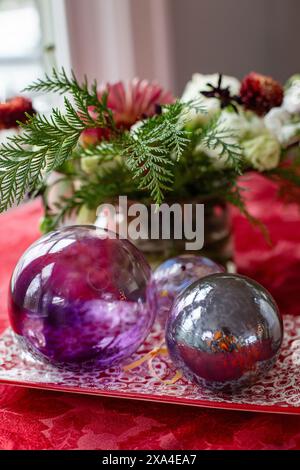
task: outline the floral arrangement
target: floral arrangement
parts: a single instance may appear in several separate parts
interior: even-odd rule
[[[241,83],[235,78],[227,76],[195,74],[187,85],[182,98],[186,102],[200,93],[204,96],[203,103],[207,110],[207,114],[202,118],[191,116],[190,124],[193,134],[203,127],[207,120],[218,119],[219,126],[232,130],[232,142],[241,146],[243,165],[242,173],[253,170],[258,171],[278,182],[281,189],[285,189],[290,195],[300,184],[299,162],[300,122],[300,75],[294,75],[287,82],[284,87],[272,78],[252,72],[243,79]],[[201,146],[194,146],[192,153],[196,158],[207,159],[208,168],[213,172],[221,169],[224,176],[229,169],[227,161],[220,159],[218,148],[208,151]],[[298,195],[297,202],[300,200]]]
[[[291,187],[300,186],[299,162],[298,155],[300,135],[300,76],[293,76],[284,87],[271,78],[252,72],[240,82],[233,77],[195,74],[187,85],[182,97],[176,99],[157,84],[138,79],[125,83],[108,84],[99,88],[97,84],[79,83],[75,76],[68,77],[64,71],[53,71],[52,75],[38,81],[27,89],[38,92],[56,92],[64,95],[64,110],[54,108],[50,116],[27,114],[27,122],[22,124],[23,132],[11,138],[0,147],[0,211],[5,210],[15,202],[20,202],[28,192],[42,192],[45,209],[45,217],[42,228],[46,231],[54,228],[70,215],[76,214],[81,222],[92,222],[99,204],[123,194],[134,200],[160,204],[165,198],[186,200],[222,197],[236,205],[251,218],[245,208],[242,191],[238,183],[239,176],[248,171],[258,171],[278,181],[281,189],[291,194]],[[57,196],[54,204],[50,194],[54,188]]]

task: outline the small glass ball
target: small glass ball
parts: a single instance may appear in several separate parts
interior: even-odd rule
[[[275,301],[267,291],[256,282],[243,276],[224,273],[211,275],[195,282],[186,289],[177,297],[168,320],[166,331],[166,341],[170,355],[175,365],[189,378],[204,386],[231,391],[242,386],[252,384],[270,369],[274,363],[279,352],[283,337],[283,327],[282,320]]]
[[[12,328],[25,351],[37,357],[57,364],[82,365],[98,368],[110,367],[120,360],[131,355],[141,344],[150,331],[156,311],[154,288],[152,284],[150,267],[139,250],[126,240],[118,239],[114,233],[92,226],[70,226],[43,236],[28,249],[19,260],[12,276],[9,301],[9,313]]]
[[[156,285],[157,295],[157,306],[159,319],[164,323],[166,320],[171,310],[174,301],[177,295],[187,287],[198,279],[211,274],[224,272],[224,268],[208,258],[189,254],[186,254],[169,259],[158,266],[152,275]]]

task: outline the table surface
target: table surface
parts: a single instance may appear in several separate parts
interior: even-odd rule
[[[0,386],[0,449],[164,449],[300,449],[300,416],[274,415],[259,413],[224,411],[152,403],[33,390],[9,386]],[[300,264],[300,221],[299,208],[292,204],[285,206],[276,199],[274,185],[256,176],[247,179],[242,185],[247,188],[248,205],[253,215],[262,218],[270,232],[273,244],[269,246],[258,230],[250,226],[245,219],[233,210],[233,223],[238,271],[256,279],[271,291],[277,301],[282,312],[294,315],[300,314],[300,293],[299,286]],[[0,330],[4,329],[8,324],[6,308],[6,296],[11,272],[20,255],[39,235],[38,225],[42,212],[39,201],[34,201],[0,216]]]

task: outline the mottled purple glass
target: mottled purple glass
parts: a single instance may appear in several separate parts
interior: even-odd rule
[[[153,273],[153,277],[156,283],[157,295],[158,316],[161,322],[164,324],[171,310],[174,301],[177,295],[187,287],[198,279],[211,274],[224,272],[224,268],[208,258],[189,254],[171,258],[159,265]]]
[[[103,368],[109,367],[122,359],[131,355],[141,344],[150,331],[156,311],[154,288],[152,284],[150,267],[139,250],[128,241],[119,239],[111,232],[91,226],[70,226],[43,236],[26,251],[20,259],[12,275],[9,304],[9,312],[11,325],[24,349],[40,359],[48,360],[53,363],[68,365],[84,365],[88,367]]]
[[[254,281],[244,276],[223,273],[211,275],[195,282],[186,289],[177,297],[168,320],[166,331],[166,340],[170,355],[174,363],[187,377],[203,386],[232,391],[255,382],[272,367],[279,352],[283,337],[283,323],[277,306],[271,295],[260,285]]]

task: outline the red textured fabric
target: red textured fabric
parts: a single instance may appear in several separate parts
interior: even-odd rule
[[[75,395],[2,386],[0,390],[0,449],[172,449],[300,449],[300,416],[290,416],[202,409],[188,407]],[[276,299],[283,313],[300,314],[299,290],[300,266],[300,216],[297,206],[284,206],[276,201],[274,186],[260,177],[251,177],[242,184],[248,188],[249,207],[254,215],[262,218],[269,229],[274,245],[269,247],[257,229],[252,228],[245,219],[233,210],[233,222],[236,246],[236,259],[239,271],[256,279],[268,288]],[[41,214],[40,203],[36,201],[14,210],[0,217],[0,328],[7,326],[6,305],[6,295],[11,271],[18,258],[29,244],[38,237],[38,221]]]

